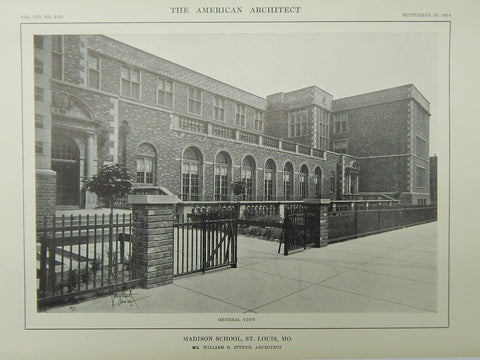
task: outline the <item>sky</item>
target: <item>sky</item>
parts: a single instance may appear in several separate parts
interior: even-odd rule
[[[436,153],[437,137],[435,124],[436,106],[438,102],[437,86],[438,74],[438,34],[431,32],[414,32],[380,33],[370,33],[242,33],[230,34],[222,33],[200,34],[105,34],[113,38],[224,82],[262,97],[279,92],[286,92],[315,85],[332,94],[335,99],[407,84],[414,84],[417,88],[431,103],[430,136],[430,154]]]

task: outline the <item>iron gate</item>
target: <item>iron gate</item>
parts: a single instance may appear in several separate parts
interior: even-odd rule
[[[293,204],[285,207],[285,211],[280,244],[278,252],[280,253],[282,243],[284,246],[284,255],[288,255],[290,251],[301,249],[305,249],[309,246],[319,246],[320,232],[320,207],[313,204]]]
[[[194,213],[179,217],[174,223],[174,277],[200,272],[227,266],[236,267],[237,263],[237,210],[235,206],[234,208],[223,208],[219,211],[209,208],[197,209]]]

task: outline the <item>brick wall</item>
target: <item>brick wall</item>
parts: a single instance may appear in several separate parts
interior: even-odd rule
[[[44,218],[46,216],[48,217],[53,215],[55,211],[56,199],[56,174],[53,170],[37,169],[36,172],[36,214],[37,224],[43,224]]]
[[[331,129],[332,146],[334,140],[347,139],[348,143],[348,153],[358,157],[365,156],[385,155],[394,154],[403,154],[407,153],[407,143],[408,129],[407,125],[408,111],[408,100],[376,105],[348,110],[347,131],[342,133],[336,133]]]
[[[63,38],[63,65],[64,69],[63,76],[64,80],[72,84],[81,85],[85,84],[85,38],[77,35],[65,35]]]
[[[326,197],[330,196],[329,185],[329,173],[336,170],[337,155],[328,154],[328,161],[316,158],[283,152],[276,150],[220,139],[187,133],[182,133],[170,130],[171,123],[170,114],[165,112],[128,103],[120,102],[119,107],[119,121],[128,120],[130,131],[127,137],[127,167],[133,175],[136,170],[136,149],[143,142],[151,143],[157,150],[157,160],[156,185],[163,186],[179,196],[181,189],[181,159],[184,149],[192,145],[201,152],[203,157],[203,192],[207,199],[213,198],[214,192],[214,163],[216,155],[221,151],[225,151],[231,157],[233,168],[233,181],[240,179],[240,166],[245,155],[249,155],[254,158],[256,165],[257,196],[263,197],[263,171],[265,162],[270,158],[274,160],[277,168],[276,178],[277,196],[283,196],[283,184],[282,175],[284,164],[288,161],[292,162],[294,169],[295,196],[299,196],[299,186],[298,175],[301,165],[305,164],[309,170],[309,193],[314,197],[313,178],[315,167],[319,166],[322,170],[323,178],[323,192]]]
[[[359,186],[360,192],[409,192],[407,181],[408,165],[408,156],[400,156],[398,157],[392,157],[365,159],[359,160],[360,166],[360,173]]]
[[[143,69],[147,69],[156,74],[162,75],[175,80],[184,84],[190,84],[201,88],[211,93],[218,93],[235,101],[238,101],[260,109],[265,109],[265,99],[206,76],[157,56],[142,51],[136,48],[101,35],[90,35],[88,38],[88,47],[91,49],[110,57],[120,59],[127,64],[133,65]]]

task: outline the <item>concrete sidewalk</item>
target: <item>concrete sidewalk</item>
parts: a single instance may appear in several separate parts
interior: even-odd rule
[[[154,313],[193,312],[233,313],[254,312],[260,313],[291,312],[435,312],[437,307],[437,235],[437,222],[420,225],[330,245],[324,248],[312,248],[285,256],[277,253],[278,243],[238,236],[238,269],[226,268],[176,279],[172,285],[147,290],[138,288],[122,296],[107,296],[73,305],[75,312],[131,312]],[[71,305],[50,309],[46,312],[71,312]]]

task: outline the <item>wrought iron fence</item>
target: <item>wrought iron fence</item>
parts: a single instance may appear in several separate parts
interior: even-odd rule
[[[200,272],[204,272],[208,270],[228,266],[236,267],[237,261],[237,223],[238,211],[236,206],[205,206],[193,208],[191,214],[178,216],[174,223],[174,277]]]
[[[139,282],[135,277],[133,270],[132,255],[133,223],[131,214],[102,215],[64,216],[45,218],[43,222],[37,229],[37,298],[39,307],[72,301],[93,292],[102,293],[107,293],[135,286]]]
[[[329,242],[335,242],[368,235],[381,232],[392,230],[403,227],[437,220],[437,207],[424,207],[389,208],[373,210],[347,211],[330,212],[328,216]]]

